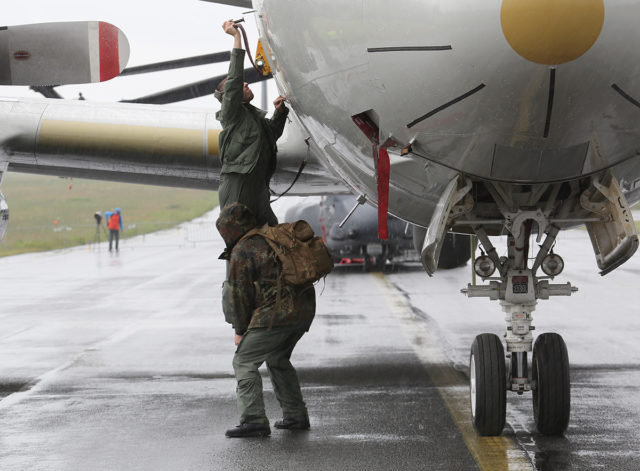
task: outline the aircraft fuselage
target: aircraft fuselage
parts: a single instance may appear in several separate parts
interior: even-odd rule
[[[351,2],[338,1],[257,1],[261,34],[271,50],[278,85],[289,97],[298,117],[324,155],[324,160],[357,192],[377,201],[374,163],[370,143],[351,118],[365,112],[378,123],[382,142],[391,137],[397,144],[398,155],[391,154],[390,213],[426,227],[435,204],[434,197],[458,171],[475,180],[531,184],[574,180],[612,168],[630,202],[636,201],[640,179],[640,134],[637,122],[640,117],[640,49],[640,32],[632,19],[640,15],[640,0],[590,0],[581,2],[540,0],[525,2],[506,0],[421,1],[403,0],[391,4],[381,1]],[[414,152],[402,158],[398,150],[410,143]]]

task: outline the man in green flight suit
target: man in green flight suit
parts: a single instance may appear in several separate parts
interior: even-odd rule
[[[223,302],[225,314],[234,327],[237,350],[232,361],[237,382],[237,404],[241,424],[226,432],[226,437],[244,437],[267,436],[271,433],[264,406],[261,376],[258,369],[265,361],[274,388],[274,392],[283,412],[283,419],[274,423],[277,429],[306,430],[310,427],[307,409],[303,399],[296,371],[290,360],[294,347],[310,326],[315,315],[316,303],[314,285],[292,286],[279,281],[282,268],[276,254],[262,236],[256,234],[243,239],[246,233],[258,225],[256,218],[244,204],[234,203],[222,209],[216,225],[226,244],[226,253],[230,255],[228,285]]]
[[[260,226],[266,223],[273,226],[279,223],[270,206],[269,182],[276,168],[277,140],[283,132],[289,110],[284,104],[285,98],[280,96],[274,101],[275,111],[271,119],[265,118],[266,112],[249,104],[254,96],[244,79],[244,71],[243,66],[245,53],[241,45],[241,33],[234,25],[232,20],[223,23],[223,30],[234,38],[228,76],[218,86],[214,96],[223,104],[216,116],[223,128],[218,139],[222,164],[219,192],[220,208],[235,202],[239,202],[247,206],[255,215]]]

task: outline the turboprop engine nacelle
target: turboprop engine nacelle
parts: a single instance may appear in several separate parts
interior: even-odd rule
[[[4,196],[0,191],[0,242],[6,233],[8,227],[9,219],[9,210],[8,205]]]

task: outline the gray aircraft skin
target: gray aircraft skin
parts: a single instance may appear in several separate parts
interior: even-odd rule
[[[364,193],[370,201],[377,202],[374,162],[369,141],[351,118],[366,112],[379,128],[381,143],[391,137],[398,147],[391,147],[390,212],[423,227],[428,226],[437,201],[432,195],[441,194],[449,181],[460,172],[473,180],[533,185],[575,181],[613,169],[631,203],[639,200],[640,159],[636,157],[640,136],[637,125],[640,109],[636,105],[640,92],[636,69],[628,65],[640,62],[640,51],[633,46],[640,38],[640,32],[626,20],[640,10],[638,0],[613,1],[561,2],[569,11],[564,15],[575,18],[555,37],[543,42],[538,36],[521,40],[530,42],[519,47],[508,28],[512,24],[525,26],[537,20],[528,14],[546,15],[545,25],[557,13],[550,2],[535,2],[527,11],[513,6],[514,0],[410,1],[394,2],[392,14],[384,2],[359,3],[330,0],[324,2],[254,1],[262,19],[258,24],[274,58],[275,78],[322,155],[356,193]],[[575,39],[584,47],[561,39],[570,34],[578,17],[586,22],[577,31],[592,28],[596,37]],[[398,150],[411,144],[411,153],[403,157]],[[579,213],[583,208],[571,208],[571,213]],[[540,29],[543,37],[549,26]]]

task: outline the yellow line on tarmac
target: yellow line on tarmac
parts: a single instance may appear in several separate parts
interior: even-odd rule
[[[452,367],[451,363],[439,346],[439,341],[427,330],[423,321],[416,317],[406,300],[389,282],[382,273],[374,273],[374,277],[385,294],[390,308],[402,326],[404,333],[420,360],[426,368],[427,373],[445,403],[469,450],[482,471],[529,471],[535,469],[524,452],[510,437],[501,436],[495,437],[483,437],[478,435],[473,428],[470,416],[470,404],[468,384],[462,375]]]

